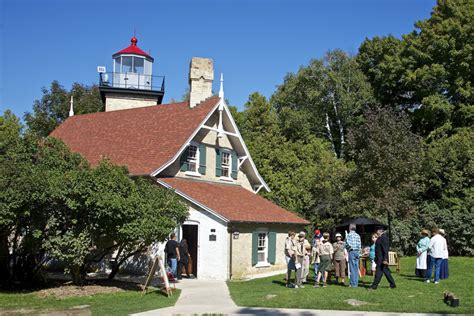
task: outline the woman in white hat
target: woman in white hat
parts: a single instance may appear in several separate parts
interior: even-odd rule
[[[416,275],[421,278],[425,278],[425,276],[427,268],[428,252],[430,243],[429,232],[427,229],[423,229],[420,233],[421,237],[417,244],[416,249],[417,249],[416,268]]]

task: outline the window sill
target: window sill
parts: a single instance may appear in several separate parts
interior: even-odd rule
[[[270,263],[266,262],[260,262],[256,264],[255,267],[256,268],[261,268],[270,267],[271,265]]]
[[[197,177],[201,177],[203,176],[199,173],[198,172],[186,171],[185,174],[186,176]]]
[[[220,177],[221,182],[222,181],[229,182],[234,182],[235,180],[233,178],[229,177]]]

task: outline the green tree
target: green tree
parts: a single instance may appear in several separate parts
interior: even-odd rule
[[[88,86],[74,82],[70,91],[68,91],[56,81],[53,81],[49,89],[43,88],[42,91],[43,95],[41,100],[35,100],[33,107],[33,112],[26,112],[24,118],[28,127],[28,131],[40,137],[46,137],[61,123],[68,117],[69,113],[71,96],[74,96],[74,110],[75,114],[83,114],[104,111],[104,105],[101,99],[98,87],[94,85]]]
[[[416,195],[420,190],[420,180],[418,175],[421,168],[422,154],[420,138],[411,132],[409,120],[403,112],[396,112],[388,108],[379,107],[365,111],[365,123],[353,129],[349,134],[350,157],[354,160],[356,168],[350,180],[354,199],[352,207],[355,213],[364,214],[381,217],[387,215],[389,220],[395,216],[400,219],[414,211]]]
[[[340,204],[340,197],[344,188],[344,177],[349,173],[344,161],[336,159],[327,141],[310,136],[304,140],[291,141],[286,139],[281,132],[277,113],[265,97],[257,93],[253,93],[246,104],[245,109],[241,114],[239,127],[258,169],[271,188],[272,192],[262,194],[288,210],[299,214],[311,220],[321,221],[324,213],[334,213]]]
[[[474,29],[474,3],[469,0],[438,0],[429,19],[416,22],[414,31],[403,36],[401,40],[391,36],[380,38],[366,39],[360,48],[357,59],[362,69],[369,79],[377,97],[380,102],[396,108],[402,107],[414,112],[414,130],[424,136],[439,128],[445,129],[472,125],[474,121],[474,71],[473,67]]]
[[[300,68],[297,74],[291,74],[287,75],[283,84],[279,86],[277,92],[271,97],[271,102],[278,111],[283,133],[288,139],[303,140],[310,136],[323,137],[329,141],[337,157],[344,157],[347,130],[357,124],[364,108],[374,102],[371,88],[355,59],[350,57],[345,53],[339,50],[335,50],[327,53],[322,60],[312,60],[308,66]]]
[[[45,261],[51,258],[62,260],[73,277],[74,283],[79,284],[84,282],[85,274],[95,262],[118,249],[117,262],[113,270],[113,277],[123,262],[134,254],[144,251],[151,243],[163,240],[187,215],[187,207],[177,196],[147,179],[136,179],[129,177],[128,172],[125,168],[115,166],[107,161],[102,161],[96,168],[92,168],[80,155],[72,153],[65,144],[55,138],[40,138],[30,134],[23,135],[18,119],[8,111],[0,119],[0,256],[2,282],[14,279],[21,282],[34,281]]]

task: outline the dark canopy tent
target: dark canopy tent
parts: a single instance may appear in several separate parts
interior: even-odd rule
[[[377,227],[384,227],[385,230],[389,226],[378,221],[373,219],[365,218],[360,217],[355,219],[349,220],[336,226],[336,231],[341,233],[344,235],[345,231],[349,232],[349,225],[352,223],[356,224],[356,231],[361,237],[362,245],[366,246],[371,244],[371,236]]]

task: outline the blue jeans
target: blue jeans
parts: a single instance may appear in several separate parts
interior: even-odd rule
[[[317,275],[319,270],[319,263],[314,263],[314,280],[316,283],[317,279]],[[323,280],[323,277],[322,278]]]
[[[171,270],[172,274],[173,272],[174,277],[177,277],[177,259],[175,258],[171,258],[169,259],[169,263]]]
[[[437,282],[440,280],[440,275],[442,258],[438,258],[430,257],[429,263],[427,269],[428,267],[425,277],[426,280],[430,280],[431,279],[433,264],[435,267],[435,277],[434,281]]]
[[[351,287],[357,287],[358,285],[359,271],[359,258],[360,256],[359,251],[350,251],[349,254],[349,258],[350,278],[350,283],[349,283]]]

